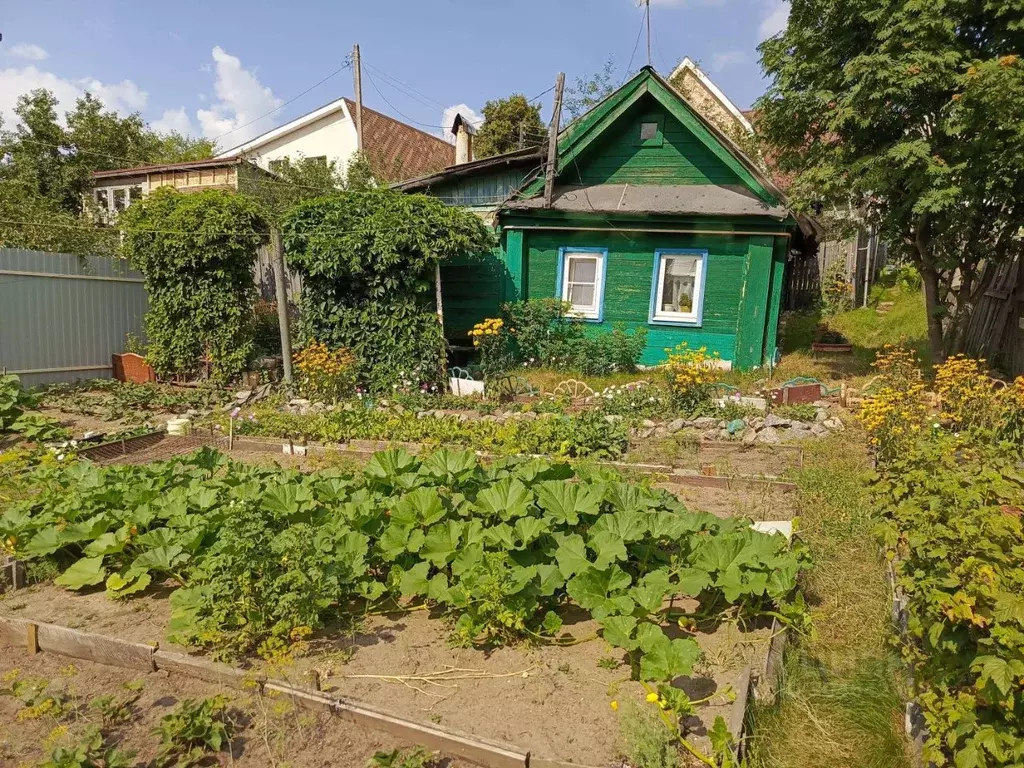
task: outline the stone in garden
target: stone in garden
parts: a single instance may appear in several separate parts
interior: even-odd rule
[[[748,428],[744,433],[741,441],[745,444],[753,444],[756,440],[758,433],[754,428]]]
[[[718,418],[705,416],[695,419],[692,424],[695,428],[707,430],[718,426],[719,420]]]
[[[812,437],[812,433],[811,430],[805,426],[798,427],[794,426],[782,433],[786,440],[795,440],[806,439]]]
[[[404,413],[406,409],[402,406],[398,404],[393,405],[393,410],[397,413]]]
[[[823,408],[827,409],[830,405],[829,401],[823,400],[816,400],[811,404],[816,408]]]
[[[248,390],[243,390],[235,393],[235,398],[236,402],[240,403],[244,403],[253,395],[252,391]]]
[[[705,431],[702,435],[703,439],[708,440],[717,440],[719,437],[719,430],[716,428]]]
[[[773,414],[769,414],[765,419],[765,426],[772,428],[789,427],[792,423],[790,419],[783,418]]]
[[[797,420],[790,420],[790,428],[794,430],[809,430],[811,425],[809,423]]]
[[[666,430],[670,433],[675,433],[681,431],[686,425],[685,420],[681,419],[675,419],[667,423]]]
[[[653,429],[653,436],[656,438],[663,438],[667,436],[668,432],[664,426],[659,426]]]
[[[623,417],[620,415],[605,415],[604,420],[610,424],[614,424],[623,420]]]
[[[845,428],[841,420],[837,418],[831,418],[823,421],[823,426],[831,430],[838,431],[843,431]]]
[[[718,432],[718,439],[727,439],[732,435],[727,428],[720,428]]]
[[[289,401],[288,405],[295,407],[305,407],[311,404],[309,400],[301,398],[294,398]]]
[[[828,417],[828,412],[826,408],[818,408],[815,415],[815,419],[817,422],[821,422],[825,421]]]
[[[422,419],[426,418],[430,415],[428,411],[419,411],[416,415],[417,420],[418,419]],[[345,410],[348,410],[347,406]],[[347,403],[346,406],[348,405]]]
[[[726,429],[728,425],[728,423],[724,420],[719,420],[717,426],[721,429]]]
[[[656,422],[650,419],[644,419],[642,422],[642,426],[646,428],[652,428],[657,426]]]
[[[811,433],[816,436],[821,437],[826,436],[830,434],[829,430],[821,423],[816,423],[811,426]]]
[[[771,426],[767,426],[758,433],[756,438],[756,442],[768,444],[776,444],[781,442],[781,438],[780,434],[776,428]]]
[[[749,426],[756,430],[759,430],[765,426],[765,418],[760,416],[752,417],[749,421]]]
[[[537,415],[535,412],[531,412],[523,412],[519,414],[519,418],[526,420],[533,420],[537,419]]]

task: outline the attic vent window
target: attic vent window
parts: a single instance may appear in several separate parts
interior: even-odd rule
[[[642,147],[661,147],[663,144],[663,132],[664,120],[663,116],[655,114],[641,116],[639,123],[639,129],[638,133],[634,134],[634,145]]]

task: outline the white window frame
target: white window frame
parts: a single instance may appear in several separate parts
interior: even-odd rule
[[[703,306],[707,268],[708,251],[695,249],[660,249],[655,254],[649,317],[649,323],[656,324],[698,327],[702,325]],[[693,306],[690,312],[664,312],[660,308],[668,261],[671,257],[693,257],[698,260],[694,282]]]
[[[566,302],[570,302],[570,262],[577,260],[595,261],[594,303],[587,307],[579,307],[573,306],[570,312],[572,316],[578,319],[591,322],[599,322],[603,321],[604,293],[608,255],[607,248],[583,247],[561,247],[559,252],[557,284],[558,290],[556,297]]]

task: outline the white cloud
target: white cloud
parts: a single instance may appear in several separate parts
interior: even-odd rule
[[[759,30],[759,36],[762,41],[783,31],[787,27],[790,8],[789,2],[785,0],[769,0],[768,9],[768,15],[764,17],[760,23]]]
[[[169,133],[174,132],[186,135],[194,135],[194,128],[192,122],[184,106],[173,109],[167,109],[160,118],[152,123],[152,128],[162,133]]]
[[[49,53],[40,46],[32,43],[19,43],[14,45],[6,52],[8,56],[25,59],[33,61],[41,61],[49,58]]]
[[[14,111],[18,97],[38,88],[44,88],[52,91],[59,103],[57,109],[59,119],[63,121],[64,113],[74,108],[75,101],[87,91],[99,98],[107,108],[124,115],[144,109],[148,100],[148,94],[132,81],[126,79],[118,83],[104,83],[94,78],[66,79],[31,65],[26,67],[0,70],[0,114],[9,127],[17,121]]]
[[[712,72],[719,72],[728,67],[746,62],[746,55],[743,51],[737,50],[714,53],[710,67]]]
[[[211,105],[210,109],[199,109],[196,114],[202,131],[207,138],[214,139],[227,134],[221,144],[227,147],[237,146],[273,127],[275,123],[274,114],[266,115],[282,104],[269,87],[264,86],[251,71],[245,69],[238,57],[229,54],[218,46],[211,51],[215,67],[215,91],[218,101]]]
[[[454,123],[455,117],[460,114],[476,129],[479,130],[483,123],[483,117],[465,103],[456,105],[450,106],[443,111],[441,124],[443,137],[451,143],[454,143],[454,137],[451,133],[451,129]]]

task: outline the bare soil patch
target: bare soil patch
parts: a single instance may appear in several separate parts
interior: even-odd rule
[[[331,715],[297,708],[283,697],[240,692],[179,675],[157,672],[139,676],[128,670],[47,654],[29,655],[25,650],[6,648],[0,666],[0,676],[18,669],[21,678],[38,678],[51,681],[48,691],[66,693],[73,711],[60,719],[50,715],[29,719],[17,717],[23,703],[10,696],[0,696],[0,765],[36,765],[48,757],[55,746],[68,746],[91,725],[101,726],[100,718],[87,704],[102,694],[126,697],[133,695],[123,684],[138,681],[143,684],[129,721],[103,730],[120,749],[136,751],[135,764],[148,765],[155,758],[160,738],[151,731],[182,699],[202,699],[216,695],[228,695],[231,700],[229,714],[239,729],[228,750],[221,752],[211,764],[260,767],[286,765],[298,768],[329,766],[363,767],[375,752],[413,746],[380,732],[337,719]],[[443,764],[449,768],[469,768],[467,763],[448,760]]]
[[[643,703],[646,690],[631,679],[627,656],[595,637],[599,626],[584,615],[565,615],[566,631],[583,642],[571,646],[531,645],[485,649],[451,647],[448,642],[448,627],[444,619],[419,609],[407,612],[363,617],[355,626],[333,627],[313,639],[307,654],[284,665],[252,662],[270,676],[309,687],[312,669],[319,673],[324,691],[372,704],[392,713],[516,745],[535,754],[594,766],[611,765],[621,750],[617,712],[609,704],[630,699]],[[170,612],[165,590],[125,601],[111,601],[99,591],[77,595],[52,585],[39,585],[0,597],[0,613],[92,631],[142,643],[159,642],[164,649],[183,650],[166,643],[165,630]],[[692,676],[675,681],[693,700],[713,696],[690,723],[692,742],[707,749],[706,733],[718,715],[729,719],[738,680],[746,667],[762,665],[771,637],[768,628],[742,629],[732,623],[720,623],[693,634],[705,654]]]

